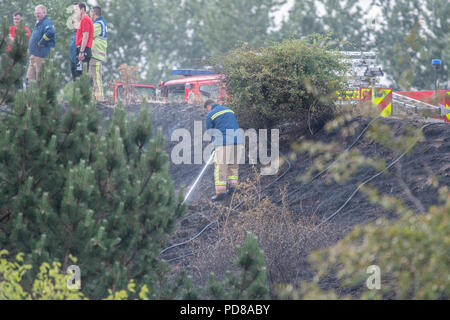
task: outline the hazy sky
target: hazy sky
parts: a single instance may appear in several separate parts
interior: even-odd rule
[[[296,0],[287,0],[287,2],[280,10],[276,15],[275,13],[275,20],[278,26],[278,24],[282,21],[288,17],[288,11],[293,7]],[[360,0],[360,4],[363,8],[367,8],[370,4],[371,0]]]

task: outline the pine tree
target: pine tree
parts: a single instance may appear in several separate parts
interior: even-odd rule
[[[248,231],[245,242],[242,246],[238,245],[235,247],[236,259],[235,264],[238,268],[240,272],[234,273],[227,271],[227,279],[221,282],[217,281],[214,274],[211,274],[206,288],[208,295],[214,299],[248,300],[251,299],[268,299],[269,290],[267,286],[267,276],[263,250],[258,247],[258,238]]]
[[[274,18],[270,15],[278,8],[286,2],[283,0],[252,0],[244,1],[234,0],[224,1],[216,0],[210,1],[199,0],[189,2],[188,8],[193,12],[193,49],[197,51],[197,58],[221,55],[235,48],[240,44],[244,42],[252,46],[262,46],[269,38],[269,29],[274,26]]]
[[[375,45],[375,49],[380,53],[379,57],[383,64],[384,70],[394,83],[394,89],[407,90],[413,89],[413,84],[418,77],[418,73],[423,66],[421,66],[420,57],[426,54],[426,40],[423,33],[425,26],[422,19],[422,1],[418,0],[408,1],[401,0],[397,1],[386,0],[388,1],[376,1],[381,10],[384,23],[380,29],[376,32]]]
[[[312,0],[307,0],[305,1],[296,1],[293,7],[289,12],[289,20],[282,22],[282,27],[278,35],[282,39],[290,37],[298,38],[309,35],[313,33],[324,33],[324,28],[323,24],[320,20],[318,13],[319,9],[316,1]]]
[[[24,261],[37,268],[44,262],[62,261],[64,271],[69,265],[71,256],[77,257],[81,273],[83,293],[92,298],[104,297],[107,287],[114,291],[126,288],[129,278],[148,285],[151,295],[156,295],[159,287],[158,283],[168,269],[158,258],[160,250],[164,244],[167,234],[173,230],[176,220],[183,214],[182,195],[175,193],[168,171],[168,159],[163,150],[163,138],[161,132],[154,135],[149,110],[143,110],[139,116],[130,120],[124,109],[119,107],[111,120],[106,120],[102,127],[95,105],[90,102],[90,89],[89,78],[85,75],[75,83],[73,97],[63,114],[56,98],[60,77],[56,74],[54,63],[50,62],[43,71],[41,85],[18,93],[11,107],[11,114],[0,119],[0,247],[6,249],[13,255],[21,252],[25,253]],[[31,281],[38,270],[33,270],[27,278]]]
[[[280,30],[280,34],[283,38],[290,37],[300,38],[315,33],[325,34],[330,32],[337,48],[344,50],[367,50],[366,45],[364,42],[363,17],[365,13],[359,4],[360,0],[350,0],[346,1],[332,0],[307,0],[303,1],[296,1],[289,14],[289,20],[283,23],[282,29]]]
[[[443,64],[440,73],[441,82],[447,82],[450,72],[447,61],[449,48],[448,35],[450,9],[446,0],[425,1],[419,0],[398,0],[394,1],[390,0],[383,1],[373,0],[373,5],[381,9],[380,20],[383,22],[375,33],[375,40],[374,49],[380,53],[379,57],[387,74],[393,82],[394,89],[407,90],[427,90],[434,89],[434,70],[431,66],[431,59],[443,59]]]

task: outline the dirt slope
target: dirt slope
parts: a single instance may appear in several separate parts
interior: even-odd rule
[[[383,193],[395,195],[402,199],[411,207],[419,211],[422,205],[425,209],[437,202],[437,193],[429,178],[433,176],[438,179],[441,185],[450,185],[450,124],[432,124],[424,130],[425,141],[416,145],[412,152],[404,157],[385,174],[379,176],[368,184]],[[167,251],[162,256],[166,259],[174,259],[171,263],[175,270],[186,269],[194,273],[194,279],[200,283],[204,283],[210,271],[217,271],[218,264],[232,266],[232,261],[213,262],[217,259],[211,251],[212,263],[206,267],[199,267],[199,259],[205,259],[205,251],[220,240],[217,231],[223,221],[219,220],[219,224],[215,224],[218,208],[210,203],[208,199],[214,194],[213,171],[210,165],[191,200],[187,217],[181,221],[179,230],[171,240],[169,244],[178,244],[198,235],[195,240]],[[337,211],[354,192],[361,183],[372,177],[378,172],[374,169],[369,167],[360,170],[344,184],[327,183],[327,173],[310,184],[306,185],[297,193],[289,197],[291,211],[302,217],[313,217],[317,222]],[[383,215],[395,219],[393,214],[369,203],[367,199],[361,192],[357,192],[352,199],[328,224],[329,235],[312,244],[296,255],[293,276],[287,277],[290,282],[297,282],[310,279],[312,275],[305,258],[311,250],[331,245],[343,237],[356,225],[374,220]],[[184,128],[190,131],[193,137],[194,121],[204,121],[204,115],[201,108],[184,104],[153,104],[153,121],[156,127],[162,128],[167,140],[166,149],[169,154],[178,142],[170,142],[170,136],[175,129]],[[303,186],[295,179],[311,166],[313,160],[307,155],[299,154],[287,173],[288,163],[283,164],[279,172],[286,175],[262,193],[275,202],[280,199],[280,188],[287,186],[287,190],[291,191]],[[340,143],[342,150],[346,149],[369,123],[366,119],[357,118],[353,120],[358,126],[354,135],[344,138],[338,134],[321,131],[308,138],[317,141],[328,142],[332,141]],[[189,186],[195,179],[204,165],[171,165],[171,174],[177,188],[182,185]],[[363,138],[355,146],[363,155],[383,157],[388,165],[397,158],[387,149]],[[402,132],[407,124],[421,128],[424,123],[392,119],[379,119],[380,123],[387,124],[397,132]],[[243,164],[240,168],[241,181],[254,177],[253,166]],[[278,176],[262,178],[261,185],[266,186]],[[126,109],[132,114],[138,112],[140,106],[131,106]],[[290,145],[281,145],[281,151],[287,155],[290,151]],[[99,108],[104,116],[111,114],[111,109]],[[281,278],[276,275],[272,275],[274,284]],[[199,235],[202,230],[211,223],[211,227]],[[334,286],[333,282],[324,286]]]

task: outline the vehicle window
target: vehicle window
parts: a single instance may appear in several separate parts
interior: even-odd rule
[[[142,98],[145,98],[147,100],[151,100],[155,99],[156,92],[155,88],[151,87],[137,86],[129,86],[128,91],[129,92],[125,92],[124,88],[121,84],[119,87],[118,85],[117,95],[118,99],[121,99],[127,101],[127,103],[138,103],[142,102]]]
[[[216,99],[219,97],[219,86],[218,84],[214,84],[212,85],[202,85],[199,87],[199,91],[201,95],[205,98],[209,98]]]
[[[136,87],[136,96],[140,99],[138,100],[142,100],[142,98],[145,98],[146,100],[150,100],[155,98],[156,96],[156,92],[155,88],[151,87]]]
[[[178,85],[168,86],[167,97],[167,98],[184,99],[185,95],[185,84],[180,84],[182,85]]]

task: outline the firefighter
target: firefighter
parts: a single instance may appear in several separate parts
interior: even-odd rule
[[[215,149],[214,168],[214,175],[216,195],[211,198],[212,202],[224,200],[227,194],[232,194],[236,189],[238,182],[238,178],[239,164],[242,163],[244,152],[243,141],[243,136],[240,129],[234,112],[228,108],[215,103],[213,99],[208,99],[204,105],[206,116],[206,130],[214,129],[216,130],[212,133],[213,145]]]
[[[55,31],[52,23],[47,16],[47,11],[46,7],[42,5],[38,5],[35,9],[36,24],[30,38],[29,45],[30,60],[27,72],[27,82],[35,82],[39,81],[39,75],[46,58],[50,55],[50,48],[54,48],[56,39],[55,36]]]
[[[106,59],[107,43],[107,38],[108,34],[107,27],[106,23],[102,16],[102,11],[100,6],[94,6],[90,11],[90,15],[92,20],[94,24],[94,37],[92,47],[92,57],[89,71],[92,77],[93,81],[93,94],[96,101],[100,102],[104,102],[104,97],[102,79],[102,62]]]

